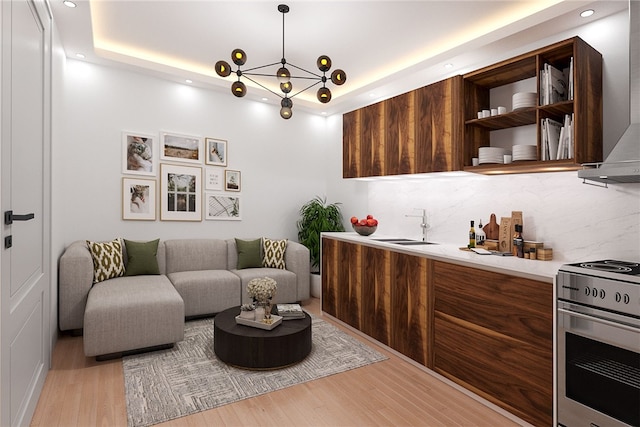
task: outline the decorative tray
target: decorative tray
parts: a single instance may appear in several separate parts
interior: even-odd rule
[[[266,323],[263,321],[258,321],[241,318],[239,315],[235,317],[236,323],[248,326],[262,329],[267,330],[272,330],[281,323],[283,318],[277,315],[271,315],[272,321],[270,324]]]

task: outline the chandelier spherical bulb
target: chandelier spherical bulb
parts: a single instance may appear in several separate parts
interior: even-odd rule
[[[287,107],[282,107],[280,111],[280,114],[283,119],[287,119],[291,118],[292,114],[292,109]]]
[[[231,54],[232,60],[236,65],[241,66],[245,64],[246,62],[246,56],[245,52],[241,49],[234,49]]]
[[[215,63],[215,70],[217,74],[221,77],[226,77],[230,75],[231,73],[231,68],[229,64],[225,61],[221,60]]]
[[[287,68],[283,66],[277,70],[276,76],[277,78],[280,83],[285,83],[290,81],[291,76],[290,72]]]
[[[335,84],[337,85],[341,85],[345,83],[347,78],[346,74],[343,70],[339,69],[332,71],[331,77],[331,81]]]
[[[317,60],[317,66],[320,71],[325,72],[329,71],[332,65],[331,60],[328,56],[324,55],[321,55]]]
[[[328,103],[331,99],[332,95],[330,90],[327,87],[323,87],[317,90],[317,99],[322,103]]]
[[[280,88],[283,93],[287,94],[291,92],[293,88],[293,86],[291,82],[289,80],[288,82],[280,83]]]
[[[232,84],[231,90],[233,94],[237,97],[244,97],[246,94],[246,85],[240,81],[237,81]]]

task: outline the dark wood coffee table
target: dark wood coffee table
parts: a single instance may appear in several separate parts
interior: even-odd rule
[[[284,367],[301,361],[310,353],[312,345],[311,319],[307,312],[304,319],[283,320],[281,324],[270,330],[265,330],[244,325],[237,324],[235,318],[240,313],[240,307],[233,307],[217,314],[214,319],[214,352],[220,360],[231,365],[251,369],[271,369]]]

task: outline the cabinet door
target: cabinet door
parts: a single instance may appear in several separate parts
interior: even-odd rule
[[[463,154],[462,150],[463,134],[462,76],[456,76],[451,78],[432,84],[416,90],[416,96],[415,121],[417,125],[416,130],[416,173],[451,171],[461,170],[463,166]]]
[[[338,241],[333,239],[322,238],[321,272],[322,288],[322,310],[332,316],[337,317],[338,310],[337,303],[337,294],[340,281],[338,276],[339,272],[338,251]]]
[[[391,252],[386,250],[364,246],[362,250],[362,310],[361,314],[362,324],[361,331],[386,345],[391,345],[391,285],[390,274]]]
[[[360,113],[361,123],[360,141],[361,165],[360,176],[380,176],[384,174],[385,151],[384,146],[385,125],[384,120],[384,104],[381,102],[363,108]]]
[[[427,290],[427,265],[428,261],[426,258],[399,253],[391,252],[391,302],[392,318],[391,330],[393,331],[391,339],[391,347],[419,363],[427,366],[428,354],[428,320],[427,315],[428,311]]]
[[[385,109],[384,107],[386,128],[385,139],[385,175],[410,174],[417,172],[416,155],[416,144],[415,99],[415,90],[385,101]]]
[[[361,173],[361,160],[360,145],[361,141],[360,134],[360,110],[356,110],[354,111],[343,115],[343,178],[353,178],[362,176]]]
[[[322,265],[322,309],[327,313],[341,320],[357,329],[361,329],[360,319],[362,286],[361,281],[361,246],[332,239],[323,238]]]

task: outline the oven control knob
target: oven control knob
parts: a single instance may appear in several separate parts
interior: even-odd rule
[[[588,296],[590,295],[590,291],[589,287],[585,287],[585,295]]]
[[[618,292],[616,292],[615,297],[615,301],[619,303],[622,299],[622,295]]]
[[[623,298],[623,302],[626,304],[629,304],[630,300],[630,298],[628,294],[624,294]]]
[[[597,288],[594,287],[592,290],[592,295],[593,297],[597,297],[598,296],[598,292]]]
[[[601,289],[599,293],[600,298],[603,299],[605,298],[605,290],[603,289]]]

